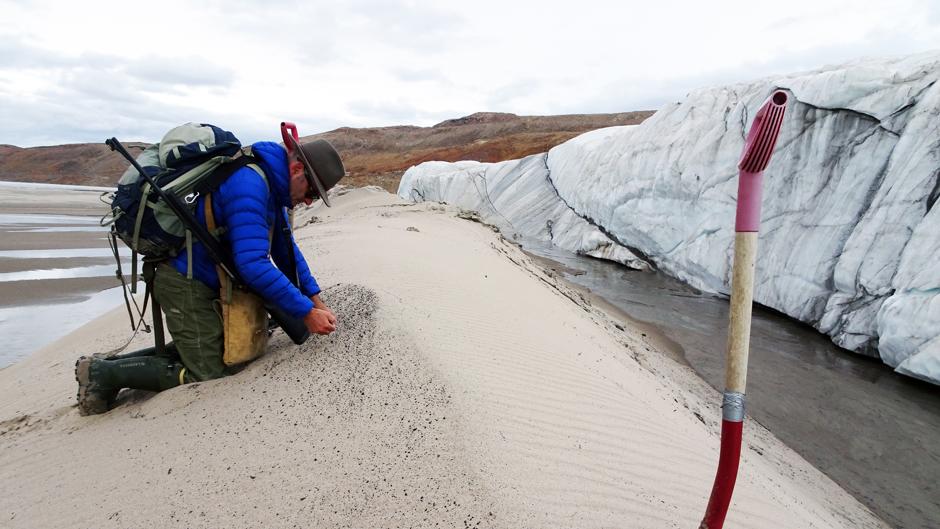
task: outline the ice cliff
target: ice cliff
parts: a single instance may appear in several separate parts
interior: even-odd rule
[[[940,191],[940,52],[908,57],[860,61],[832,68],[693,92],[682,102],[665,106],[640,126],[604,128],[580,136],[539,155],[501,163],[429,162],[410,168],[402,178],[398,195],[415,200],[442,201],[477,211],[506,232],[548,240],[559,247],[639,268],[651,266],[705,291],[727,295],[730,283],[738,160],[747,130],[759,105],[776,88],[787,90],[792,95],[774,157],[766,170],[755,301],[812,325],[844,348],[880,358],[901,373],[940,384],[940,207],[935,207]]]

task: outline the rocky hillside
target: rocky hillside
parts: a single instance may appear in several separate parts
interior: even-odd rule
[[[112,152],[102,141],[100,144],[74,144],[25,148],[8,145],[0,145],[0,180],[56,184],[70,184],[104,186],[113,186],[127,165],[120,156]],[[125,145],[134,153],[133,147],[144,148],[147,144],[129,142]]]
[[[401,126],[370,128],[342,128],[311,136],[305,139],[324,138],[333,143],[341,154],[349,172],[348,185],[378,185],[396,193],[401,175],[410,166],[429,160],[455,161],[468,160],[491,162],[518,158],[547,150],[583,132],[608,126],[638,124],[653,114],[649,111],[627,113],[551,116],[521,116],[505,113],[480,113],[445,121],[431,127]],[[0,144],[0,180],[44,183],[112,186],[126,167],[126,163],[102,143],[26,148]],[[145,147],[147,144],[131,143],[127,146]]]

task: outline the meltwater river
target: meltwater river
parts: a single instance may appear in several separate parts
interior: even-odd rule
[[[766,309],[754,307],[748,371],[747,416],[758,421],[893,526],[901,528],[940,529],[940,387],[896,374],[882,362],[842,350],[813,328]],[[544,243],[525,241],[523,245],[529,253],[560,263],[559,270],[569,282],[584,287],[638,321],[652,326],[675,344],[673,355],[687,363],[712,386],[723,391],[725,343],[728,323],[728,300],[702,293],[662,274],[633,271],[615,263],[579,256]],[[720,413],[716,396],[715,415]]]

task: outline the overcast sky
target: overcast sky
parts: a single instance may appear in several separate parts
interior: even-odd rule
[[[769,2],[755,0],[677,1],[666,0],[566,1],[463,0],[459,2],[390,0],[274,1],[231,0],[203,2],[10,1],[0,0],[0,144],[29,146],[102,141],[113,134],[123,140],[157,141],[168,128],[189,121],[210,122],[231,130],[245,142],[277,138],[279,121],[294,120],[303,136],[343,126],[426,125],[480,111],[511,112],[522,115],[615,112],[654,108],[681,99],[692,89],[817,68],[868,56],[904,55],[940,48],[940,0],[796,0]]]

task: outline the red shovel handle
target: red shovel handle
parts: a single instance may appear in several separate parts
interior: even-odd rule
[[[763,104],[756,115],[749,132],[746,141],[739,163],[739,170],[749,173],[762,173],[770,161],[779,134],[788,100],[787,93],[781,90],[776,90]]]
[[[762,173],[770,161],[781,127],[788,100],[787,93],[778,89],[766,100],[757,113],[747,136],[744,148],[739,163],[740,174],[737,201],[736,232],[758,232],[760,222],[761,190]]]
[[[291,136],[295,140],[299,140],[299,137],[296,125],[291,122],[281,122],[281,132],[283,141],[288,153],[292,153],[294,149],[294,145],[298,142],[294,141],[290,141]]]

